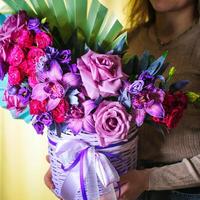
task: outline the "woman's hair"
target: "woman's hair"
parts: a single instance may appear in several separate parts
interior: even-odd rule
[[[128,7],[129,9],[130,7],[130,13],[127,20],[128,20],[127,26],[130,28],[135,28],[139,26],[147,23],[151,23],[155,21],[155,11],[152,6],[149,0],[129,0]],[[196,13],[196,15],[199,19],[200,11],[200,0],[196,0],[196,1],[198,5],[198,9]]]

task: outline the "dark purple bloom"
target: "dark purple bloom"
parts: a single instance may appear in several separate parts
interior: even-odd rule
[[[27,104],[29,101],[31,94],[30,90],[28,88],[22,87],[24,88],[19,89],[18,95],[21,102],[25,105],[27,105]]]
[[[144,82],[144,86],[149,85],[147,84],[151,84],[155,82],[155,77],[151,75],[150,75],[148,71],[143,71],[140,75],[138,79],[139,80],[143,80]]]
[[[44,124],[38,121],[34,123],[33,126],[35,129],[38,135],[39,134],[43,134],[44,128]]]
[[[10,95],[14,95],[18,94],[18,92],[20,88],[20,86],[18,86],[14,85],[16,86],[11,86],[8,90],[8,94]]]
[[[64,50],[60,52],[58,58],[59,62],[63,64],[69,64],[71,61],[71,50]]]
[[[37,120],[45,125],[49,127],[50,126],[52,125],[53,120],[52,115],[48,112],[44,113],[42,113],[42,114],[37,116]]]
[[[58,49],[57,49],[53,47],[49,46],[45,48],[47,49],[45,51],[49,59],[56,59],[57,58],[59,53]]]
[[[137,80],[133,82],[129,87],[129,93],[133,94],[137,94],[143,90],[144,82],[143,80]]]
[[[5,74],[6,74],[8,70],[7,66],[3,60],[4,59],[0,58],[0,80],[3,80],[5,76]]]
[[[37,18],[31,18],[30,20],[29,18],[28,25],[28,29],[31,30],[35,31],[36,33],[41,32],[40,27],[40,20]]]

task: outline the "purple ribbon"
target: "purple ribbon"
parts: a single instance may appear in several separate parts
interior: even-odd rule
[[[81,151],[78,155],[74,162],[67,168],[65,169],[62,163],[61,168],[66,172],[71,170],[72,169],[80,162],[80,183],[82,195],[84,200],[88,200],[86,192],[86,190],[84,182],[84,172],[83,167],[84,169],[83,165],[84,167],[84,160],[85,154],[87,154],[89,147],[87,147],[87,148]]]

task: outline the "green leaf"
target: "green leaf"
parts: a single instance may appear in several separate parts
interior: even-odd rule
[[[109,45],[112,45],[113,40],[119,35],[121,30],[122,30],[123,27],[119,21],[114,19],[113,15],[112,17],[108,18],[108,20],[104,21],[105,24],[101,26],[103,27],[100,31],[97,37],[98,42],[103,48],[107,49]]]
[[[111,49],[115,50],[114,51],[114,54],[120,54],[124,53],[124,51],[128,48],[127,39],[127,32],[125,32],[122,34],[114,40],[110,48]]]
[[[69,22],[69,17],[67,13],[67,8],[66,10],[65,2],[62,0],[56,0],[58,1],[53,0],[49,0],[48,2],[52,13],[54,13],[55,20],[58,27],[57,27],[63,40],[63,41],[67,41],[71,35],[72,31],[72,29]]]
[[[42,24],[45,24],[47,20],[46,16],[45,19],[44,17],[41,21]]]
[[[188,98],[189,102],[194,103],[199,101],[200,97],[200,95],[194,92],[187,92],[186,94]]]
[[[90,46],[94,45],[95,41],[96,43],[97,36],[100,30],[106,16],[108,11],[108,9],[101,4],[100,4],[98,0],[93,0],[91,4],[91,6],[89,12],[87,24],[88,24],[87,31],[87,41],[89,45]]]
[[[19,8],[16,2],[11,0],[2,0],[15,12],[16,12],[20,9]]]

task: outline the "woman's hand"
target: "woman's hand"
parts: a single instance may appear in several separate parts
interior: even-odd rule
[[[119,198],[117,199],[122,200],[136,200],[144,191],[148,190],[149,184],[149,176],[151,171],[150,169],[147,169],[143,170],[132,170],[120,178],[121,193]]]
[[[52,178],[52,177],[51,169],[50,166],[44,177],[44,181],[46,186],[51,190],[55,189],[55,187],[53,183]],[[46,156],[46,159],[48,163],[50,163],[49,156]],[[60,200],[63,200],[61,199],[58,197]]]
[[[44,177],[44,181],[46,186],[51,190],[53,190],[55,188],[52,180],[52,176],[51,169],[49,168]],[[50,163],[49,158],[49,156],[46,156],[46,159],[48,163]]]

